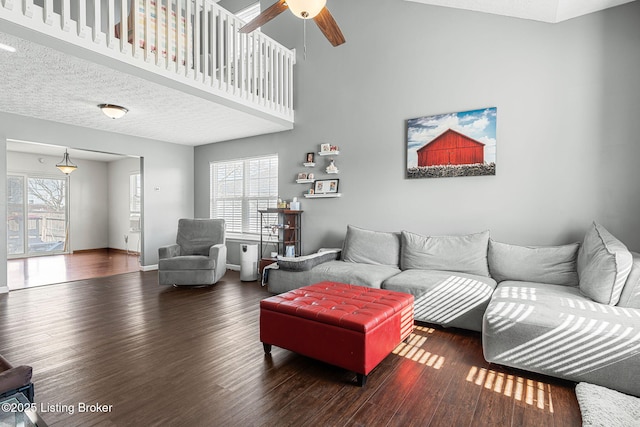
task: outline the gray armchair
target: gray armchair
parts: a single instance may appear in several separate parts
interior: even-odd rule
[[[221,219],[179,219],[176,244],[165,246],[159,248],[159,285],[211,285],[217,282],[226,272],[227,249],[225,245],[225,221]]]

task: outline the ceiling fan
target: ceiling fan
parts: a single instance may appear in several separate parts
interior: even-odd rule
[[[279,0],[251,21],[240,28],[239,33],[249,33],[260,27],[273,19],[283,12],[288,9],[296,16],[304,20],[313,19],[322,32],[333,46],[338,46],[342,44],[346,41],[341,31],[333,17],[325,5],[327,0]]]

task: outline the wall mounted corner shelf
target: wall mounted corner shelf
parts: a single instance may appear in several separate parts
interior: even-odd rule
[[[304,197],[313,199],[314,198],[339,198],[343,195],[340,193],[327,193],[323,194],[304,194]]]

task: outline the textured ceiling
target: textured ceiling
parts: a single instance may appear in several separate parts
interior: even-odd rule
[[[12,46],[18,50],[13,54],[0,49],[0,111],[101,130],[148,138],[186,145],[199,145],[285,130],[282,125],[232,109],[201,98],[148,81],[142,78],[108,68],[5,33],[0,33],[0,42]],[[130,110],[124,118],[116,120],[109,119],[96,106],[101,103],[110,103],[124,106]]]
[[[555,23],[630,2],[635,0],[405,0],[432,5],[456,8],[520,18],[541,21],[551,23]]]

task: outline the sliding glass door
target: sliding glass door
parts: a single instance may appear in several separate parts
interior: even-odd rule
[[[8,186],[7,215],[8,219],[7,230],[8,257],[16,257],[38,255],[67,252],[68,228],[67,190],[68,184],[67,177],[52,177],[15,174],[9,174],[7,178]]]

